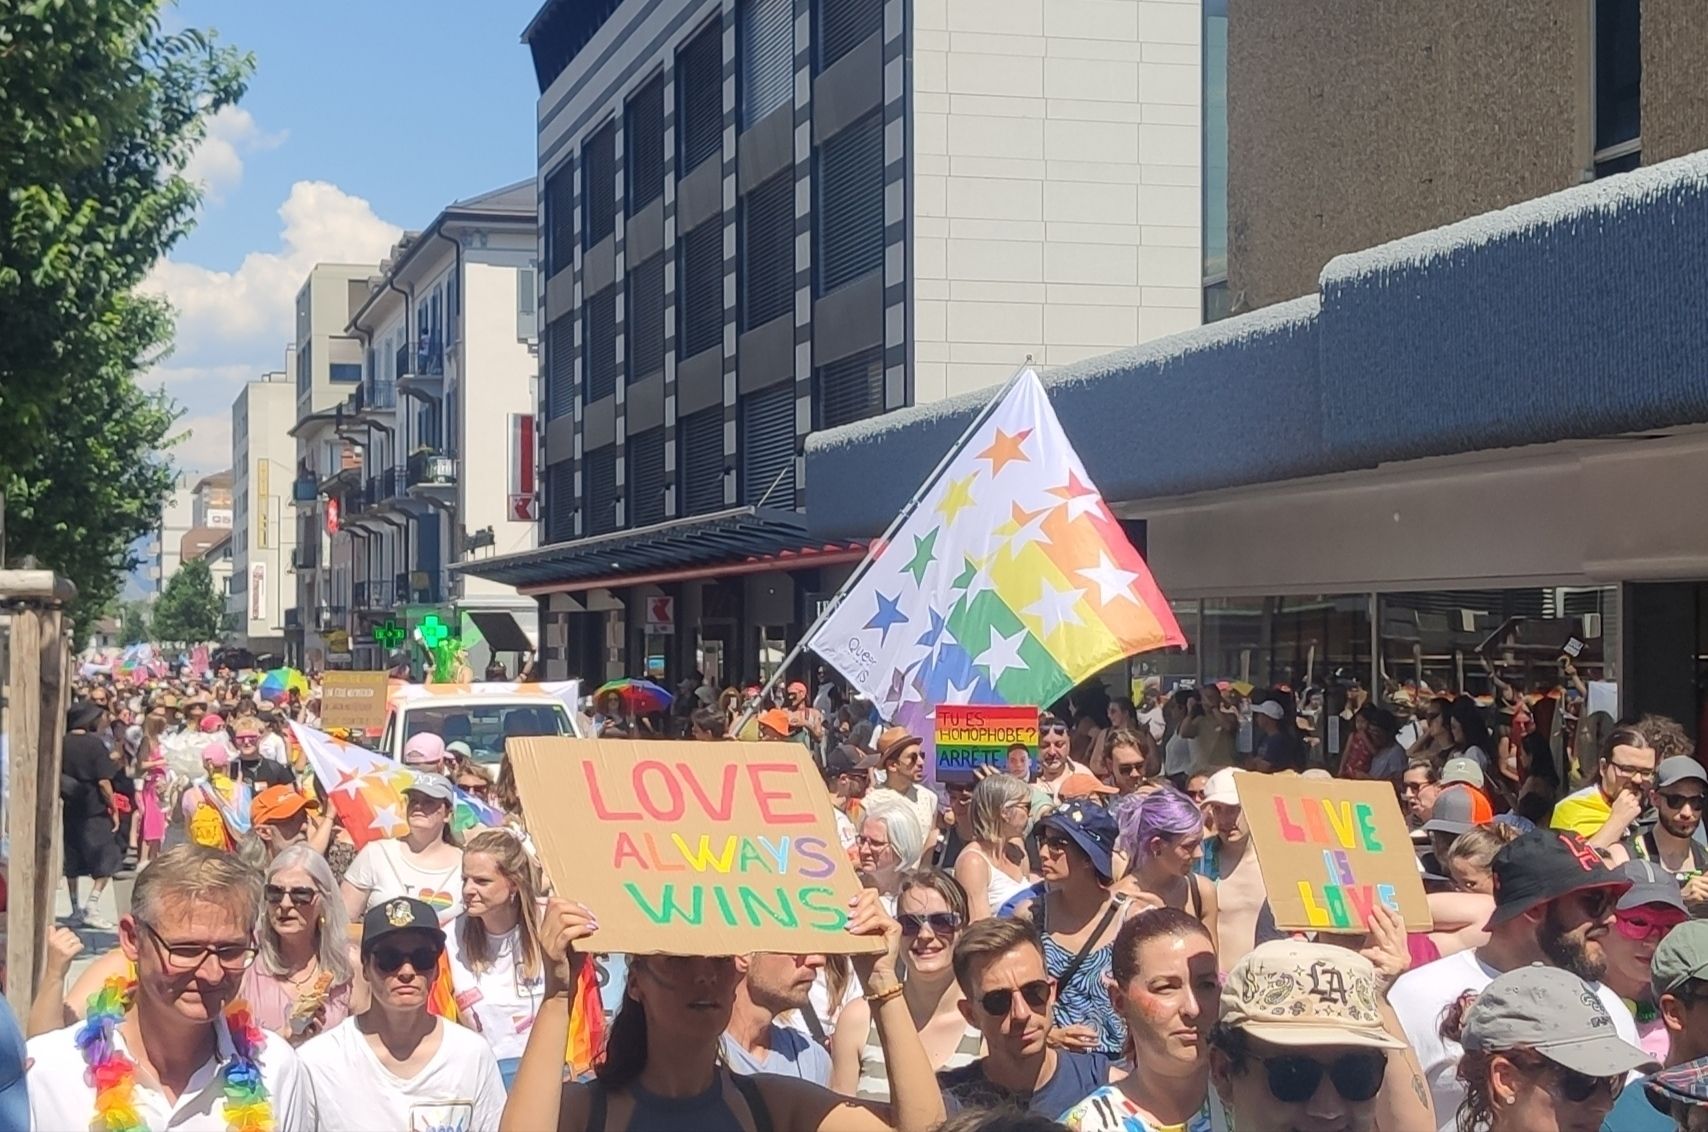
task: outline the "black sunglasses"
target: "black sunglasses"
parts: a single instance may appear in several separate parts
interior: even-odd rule
[[[958,932],[962,925],[962,919],[959,914],[952,912],[937,912],[922,915],[906,913],[896,915],[896,920],[904,937],[914,937],[919,935],[925,926],[929,926],[934,936],[942,937]]]
[[[280,905],[288,895],[293,905],[305,905],[318,897],[318,890],[308,887],[283,887],[272,885],[265,885],[264,892],[266,901],[271,905]]]
[[[1265,1067],[1269,1091],[1280,1102],[1294,1104],[1303,1103],[1315,1095],[1326,1073],[1343,1100],[1362,1103],[1373,1099],[1380,1090],[1386,1072],[1386,1055],[1379,1051],[1343,1054],[1326,1064],[1305,1056],[1284,1056],[1259,1059]]]
[[[1017,989],[1029,1008],[1035,1011],[1041,1011],[1047,1006],[1051,998],[1052,988],[1050,981],[1045,978],[1024,983]],[[1003,988],[985,993],[979,1000],[982,1010],[994,1017],[1008,1016],[1013,1003],[1015,988]]]
[[[1684,794],[1668,792],[1660,792],[1658,796],[1663,800],[1668,807],[1676,810],[1691,806],[1700,812],[1704,806],[1706,796],[1702,794]]]
[[[417,974],[430,975],[437,969],[441,949],[433,945],[406,950],[384,946],[373,949],[372,958],[377,970],[384,974],[396,973],[407,962]]]
[[[1042,734],[1067,734],[1069,730],[1065,723],[1057,722],[1049,722],[1040,725],[1040,730]]]
[[[1581,1104],[1600,1094],[1609,1094],[1616,1099],[1623,1088],[1625,1078],[1621,1075],[1603,1077],[1593,1076],[1556,1066],[1559,1096],[1570,1103]]]

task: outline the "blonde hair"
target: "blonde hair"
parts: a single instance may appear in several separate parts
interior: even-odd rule
[[[469,854],[482,854],[492,858],[504,879],[512,886],[517,903],[519,940],[517,966],[524,978],[532,980],[541,974],[542,953],[537,920],[537,899],[540,890],[533,865],[517,836],[507,830],[486,829],[470,837],[463,847],[465,867]],[[458,918],[457,932],[462,963],[478,975],[493,964],[490,937],[481,921],[466,912]]]
[[[260,914],[263,884],[260,872],[233,854],[186,842],[163,852],[140,871],[134,884],[132,906],[136,918],[151,926],[158,924],[166,902],[204,900],[236,913],[243,923],[253,925]]]
[[[992,775],[979,782],[975,787],[970,802],[971,831],[975,839],[984,842],[1001,842],[1004,837],[1002,813],[1009,805],[1030,800],[1030,787],[1017,778],[1007,775]]]

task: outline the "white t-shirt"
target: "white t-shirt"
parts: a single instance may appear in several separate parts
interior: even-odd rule
[[[85,1080],[86,1064],[74,1038],[82,1023],[30,1039],[26,1053],[35,1060],[27,1075],[32,1130],[41,1132],[89,1128],[94,1114],[95,1088]],[[193,1074],[175,1104],[138,1074],[132,1099],[144,1126],[152,1132],[228,1132],[220,1067],[232,1048],[223,1020],[216,1025],[219,1055]],[[276,1033],[264,1032],[265,1043],[257,1057],[276,1128],[283,1132],[315,1128],[315,1092],[310,1079],[290,1045]],[[122,1033],[115,1031],[115,1045],[129,1055]]]
[[[259,750],[262,757],[283,765],[288,764],[288,748],[283,736],[269,732],[261,737],[259,744]]]
[[[1501,973],[1481,962],[1474,950],[1467,950],[1437,960],[1401,975],[1387,996],[1421,1065],[1431,1091],[1440,1132],[1452,1132],[1465,1092],[1455,1073],[1463,1051],[1459,1043],[1442,1040],[1439,1029],[1444,1010],[1466,992],[1479,992]],[[1634,1045],[1639,1043],[1634,1019],[1617,994],[1601,983],[1590,984],[1613,1020],[1616,1035]]]
[[[544,968],[531,980],[524,977],[517,961],[521,929],[513,929],[502,937],[492,941],[494,954],[490,965],[478,974],[464,965],[460,951],[460,934],[464,918],[460,915],[446,930],[446,947],[455,1001],[460,1011],[472,1015],[479,1025],[479,1032],[499,1060],[520,1058],[543,995]]]
[[[1164,749],[1164,757],[1163,774],[1170,776],[1188,773],[1194,764],[1193,741],[1177,733],[1169,738]]]
[[[423,901],[434,907],[442,925],[461,913],[461,865],[460,854],[454,864],[445,869],[431,870],[420,868],[407,852],[405,844],[397,840],[378,840],[370,843],[358,851],[346,872],[345,881],[368,894],[364,912],[398,896],[409,896]]]
[[[352,1017],[301,1046],[299,1055],[318,1097],[321,1132],[367,1132],[381,1128],[401,1132],[497,1132],[506,1096],[494,1054],[480,1035],[455,1024],[439,1021],[440,1045],[426,1065],[411,1079],[399,1078],[383,1065],[357,1026],[358,1018]],[[297,1126],[279,1122],[279,1132],[293,1132]]]

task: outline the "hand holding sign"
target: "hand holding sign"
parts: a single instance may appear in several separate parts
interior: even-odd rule
[[[540,922],[541,949],[546,959],[545,992],[547,996],[569,994],[576,987],[581,965],[587,961],[585,951],[575,951],[572,946],[575,941],[588,938],[598,930],[598,923],[584,905],[559,897],[547,900]]]

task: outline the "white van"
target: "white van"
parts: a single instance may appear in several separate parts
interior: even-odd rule
[[[474,763],[497,770],[507,736],[548,736],[587,737],[592,732],[579,711],[580,681],[544,683],[489,682],[465,684],[393,684],[388,697],[388,716],[378,749],[395,761],[401,761],[404,745],[415,733],[432,732],[448,743],[459,740],[469,745]]]

